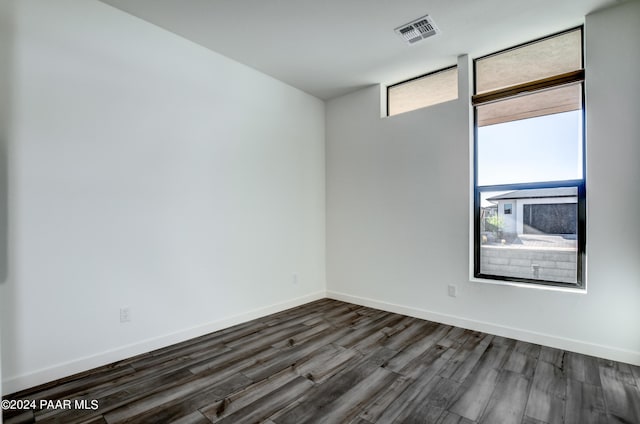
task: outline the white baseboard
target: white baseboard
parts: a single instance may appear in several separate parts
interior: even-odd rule
[[[268,306],[252,310],[216,321],[157,337],[151,338],[135,343],[86,357],[76,359],[50,367],[38,370],[30,373],[8,378],[2,381],[2,394],[9,394],[95,368],[184,341],[239,324],[258,318],[327,297],[325,291],[319,291],[314,293]]]
[[[333,299],[418,318],[472,330],[519,340],[583,354],[640,366],[640,352],[627,350],[561,337],[530,331],[492,323],[472,320],[465,318],[391,303],[334,291],[327,291],[327,297]]]

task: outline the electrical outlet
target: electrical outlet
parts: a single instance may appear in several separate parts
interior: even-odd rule
[[[131,308],[127,306],[128,307],[121,307],[120,310],[120,322],[123,323],[127,322],[131,322]]]
[[[292,284],[297,286],[299,283],[298,278],[298,274],[296,273],[295,272],[292,276]]]
[[[448,285],[448,295],[451,297],[457,297],[457,286],[453,285]]]

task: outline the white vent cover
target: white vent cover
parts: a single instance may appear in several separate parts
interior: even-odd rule
[[[428,14],[422,17],[395,29],[395,32],[403,38],[409,45],[414,44],[424,39],[442,32],[437,27],[432,19]]]

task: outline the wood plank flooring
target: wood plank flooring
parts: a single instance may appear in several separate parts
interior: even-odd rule
[[[186,424],[263,422],[273,424],[297,424],[314,422],[368,424],[378,423],[495,424],[539,424],[640,423],[640,367],[596,358],[444,325],[328,299],[318,301],[12,395],[5,399],[60,400],[98,400],[97,410],[67,409],[39,409],[4,412],[5,423],[177,423]]]

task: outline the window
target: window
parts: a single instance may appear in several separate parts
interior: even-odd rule
[[[585,205],[583,67],[582,28],[578,28],[477,59],[474,63],[476,92],[472,99],[475,110],[474,182],[474,277],[579,288],[584,287],[586,209]]]
[[[387,87],[387,115],[391,116],[448,101],[458,99],[458,76],[457,67],[453,67],[425,75]]]

